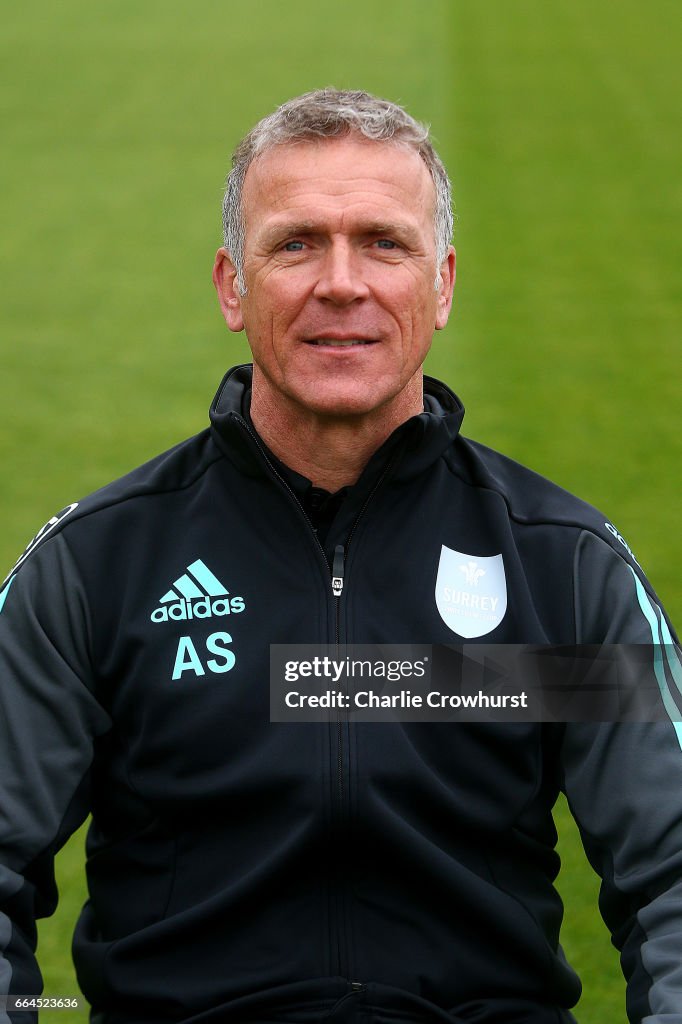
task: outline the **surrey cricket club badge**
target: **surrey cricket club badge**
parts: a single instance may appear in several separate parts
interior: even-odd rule
[[[436,605],[443,620],[452,631],[461,637],[469,639],[483,636],[493,631],[503,619],[507,608],[507,593],[505,572],[502,555],[484,556],[465,554],[442,545],[435,590]]]

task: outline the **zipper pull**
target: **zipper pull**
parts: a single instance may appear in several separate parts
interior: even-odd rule
[[[336,545],[334,553],[332,575],[332,590],[335,597],[340,598],[343,589],[344,581],[344,547],[341,545]]]

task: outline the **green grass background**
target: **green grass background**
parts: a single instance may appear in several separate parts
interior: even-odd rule
[[[552,0],[361,0],[243,4],[222,0],[118,0],[2,1],[0,48],[3,161],[0,169],[1,387],[0,564],[8,567],[32,534],[53,512],[204,426],[209,401],[225,368],[247,357],[245,341],[226,332],[213,297],[210,270],[219,235],[219,200],[232,146],[254,121],[290,95],[325,84],[366,88],[402,102],[429,122],[453,175],[457,209],[458,284],[451,326],[437,336],[428,368],[454,385],[468,408],[464,432],[512,455],[601,507],[626,536],[676,621],[682,620],[678,468],[682,451],[680,362],[682,206],[679,56],[682,8],[675,0]],[[563,803],[558,811],[565,866],[561,887],[568,909],[564,946],[585,980],[580,1024],[625,1021],[617,959],[595,909],[597,882],[586,865]],[[46,995],[77,993],[69,956],[70,932],[83,896],[81,831],[57,858],[62,906],[39,930]],[[63,1013],[43,1013],[43,1021],[85,1018]]]

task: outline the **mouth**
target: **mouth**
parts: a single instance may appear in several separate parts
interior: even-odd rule
[[[375,343],[373,340],[360,338],[315,338],[307,340],[306,344],[318,347],[343,348],[351,348],[371,345]]]

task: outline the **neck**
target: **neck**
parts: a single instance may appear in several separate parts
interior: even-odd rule
[[[373,454],[401,423],[423,411],[422,374],[411,380],[398,399],[368,413],[336,416],[318,413],[282,398],[281,394],[273,391],[254,368],[254,375],[250,415],[256,430],[269,449],[289,468],[311,480],[314,486],[333,492],[355,483]]]

